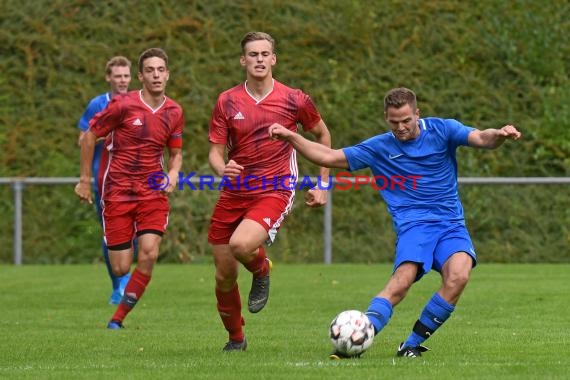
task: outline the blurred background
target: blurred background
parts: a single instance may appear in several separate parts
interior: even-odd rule
[[[526,0],[465,2],[460,0],[418,1],[325,0],[175,1],[1,0],[0,11],[0,177],[75,177],[79,176],[78,121],[90,99],[109,89],[104,79],[104,64],[114,55],[126,55],[133,63],[131,89],[140,88],[136,73],[138,55],[148,47],[162,47],[169,53],[171,74],[166,94],[183,106],[186,119],[183,171],[212,174],[207,162],[208,122],[218,93],[246,79],[239,62],[241,37],[250,30],[268,31],[276,40],[277,62],[273,72],[277,80],[311,94],[332,134],[334,148],[351,145],[388,129],[383,120],[382,96],[392,87],[405,86],[417,91],[421,115],[453,118],[480,129],[515,124],[525,136],[519,143],[508,142],[495,152],[461,148],[457,151],[460,177],[566,177],[570,175],[570,43],[570,3],[562,0],[538,1]],[[463,185],[460,190],[468,225],[481,262],[570,262],[570,185]],[[23,263],[87,263],[100,261],[100,229],[94,207],[78,203],[72,184],[62,185],[26,185],[23,191]],[[333,262],[375,263],[392,261],[394,236],[384,203],[371,187],[355,191],[333,192]],[[219,193],[211,190],[198,191],[184,190],[172,195],[170,224],[162,245],[160,261],[186,263],[211,262],[206,236],[211,211]],[[323,210],[305,208],[299,191],[298,200],[268,254],[279,262],[323,262]],[[13,263],[14,227],[14,192],[9,183],[0,185],[0,264]],[[318,169],[300,158],[301,174],[318,175]]]

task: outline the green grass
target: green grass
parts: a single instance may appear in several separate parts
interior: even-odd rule
[[[126,330],[109,332],[104,326],[115,308],[106,304],[111,289],[102,265],[80,266],[4,266],[0,268],[0,378],[59,379],[94,378],[108,379],[175,378],[210,379],[347,379],[558,379],[567,378],[570,365],[568,350],[570,343],[568,289],[569,265],[480,265],[473,273],[472,279],[452,318],[428,342],[431,352],[416,360],[394,359],[395,348],[408,334],[426,300],[438,288],[439,280],[437,274],[430,274],[412,288],[407,298],[396,308],[390,324],[377,336],[371,349],[360,360],[330,361],[326,357],[331,348],[327,335],[329,322],[341,310],[366,308],[371,297],[382,288],[391,270],[390,265],[276,265],[272,276],[272,292],[268,307],[257,315],[245,314],[249,347],[246,353],[223,354],[221,349],[227,338],[216,311],[213,289],[213,267],[206,265],[159,265],[145,296],[125,321]],[[247,296],[250,275],[242,271],[240,281],[242,295]]]

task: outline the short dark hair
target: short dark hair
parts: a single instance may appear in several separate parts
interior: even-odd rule
[[[116,66],[122,67],[126,67],[130,68],[131,66],[131,62],[126,57],[122,56],[115,56],[110,59],[106,64],[105,71],[106,75],[110,75],[112,71],[112,68]]]
[[[272,51],[275,52],[275,41],[272,36],[264,32],[252,31],[254,32],[249,32],[242,38],[241,43],[242,52],[245,53],[245,48],[246,44],[253,41],[266,40],[270,42],[271,43]]]
[[[165,62],[165,66],[168,67],[168,57],[166,53],[163,49],[159,48],[150,48],[146,50],[140,55],[138,62],[138,69],[140,73],[142,73],[144,60],[149,59],[147,58],[157,57],[163,59]]]
[[[403,87],[392,89],[387,93],[384,99],[384,111],[386,112],[389,107],[400,108],[408,103],[414,111],[417,107],[417,103],[416,94],[410,89]]]

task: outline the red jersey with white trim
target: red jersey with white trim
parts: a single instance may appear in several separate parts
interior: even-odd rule
[[[305,131],[312,129],[322,118],[310,97],[298,89],[293,89],[275,80],[273,88],[265,97],[258,101],[248,93],[245,83],[236,86],[220,94],[213,112],[209,127],[209,141],[216,144],[226,144],[228,151],[228,158],[245,167],[238,181],[222,182],[229,186],[222,186],[224,191],[252,194],[258,194],[278,190],[291,190],[286,179],[292,176],[298,177],[296,152],[288,142],[269,139],[268,127],[277,122],[290,130],[297,132],[299,122]]]
[[[106,108],[91,119],[89,130],[98,137],[107,137],[104,144],[108,154],[108,160],[106,167],[102,168],[101,199],[112,201],[135,201],[153,199],[163,196],[160,191],[151,189],[148,183],[148,179],[151,174],[157,172],[164,172],[164,147],[175,148],[182,148],[182,136],[184,125],[184,117],[182,107],[167,96],[159,107],[153,109],[142,99],[142,91],[138,90],[114,96]]]

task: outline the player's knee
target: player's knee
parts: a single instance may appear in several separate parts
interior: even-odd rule
[[[138,255],[138,263],[142,263],[153,264],[157,261],[158,257],[158,249],[152,249],[146,250],[140,249]]]
[[[455,272],[451,272],[444,280],[444,285],[449,288],[454,289],[463,289],[466,285],[469,280],[469,271],[457,271]]]
[[[237,258],[243,258],[252,253],[250,248],[246,241],[242,240],[241,241],[236,239],[237,240],[231,240],[229,244],[232,255]]]
[[[111,268],[114,275],[118,277],[121,277],[125,275],[130,272],[129,271],[130,267],[125,265],[121,265],[120,263],[116,265],[112,265],[112,268]]]

